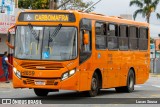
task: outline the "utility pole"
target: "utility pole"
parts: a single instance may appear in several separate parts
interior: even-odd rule
[[[155,65],[156,61],[156,38],[154,41],[155,51],[155,55],[153,61],[153,69],[154,67],[153,72],[154,74],[155,72],[155,67],[156,63]]]
[[[57,6],[58,0],[50,0],[49,5],[49,9],[52,9],[57,10]]]

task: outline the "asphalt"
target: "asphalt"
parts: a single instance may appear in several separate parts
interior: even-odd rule
[[[0,82],[0,88],[10,88],[8,89],[13,88],[12,81],[11,79],[10,82],[11,83]],[[150,74],[150,77],[156,77],[160,78],[160,74]]]

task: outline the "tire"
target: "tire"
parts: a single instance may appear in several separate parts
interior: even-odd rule
[[[114,88],[116,89],[116,92],[125,92],[130,93],[134,91],[135,78],[134,73],[132,69],[131,68],[128,74],[127,81],[127,86],[122,87],[118,87]]]
[[[115,89],[117,93],[125,92],[125,88],[124,90],[125,87],[116,87]]]
[[[91,81],[91,90],[89,91],[87,91],[87,96],[92,97],[94,97],[98,94],[99,90],[99,81],[97,73],[94,73],[94,74]]]
[[[49,92],[48,90],[44,89],[34,89],[35,94],[38,96],[47,96]]]

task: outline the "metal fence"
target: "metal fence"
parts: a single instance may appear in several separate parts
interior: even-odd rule
[[[160,58],[156,58],[155,60],[153,59],[151,59],[150,66],[151,73],[158,74],[160,74]]]

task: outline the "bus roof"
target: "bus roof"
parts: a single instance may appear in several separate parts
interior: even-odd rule
[[[120,17],[116,16],[107,16],[102,14],[94,13],[90,12],[92,13],[81,12],[83,11],[71,10],[25,10],[25,12],[35,12],[33,13],[40,12],[47,12],[45,13],[50,12],[55,12],[59,13],[57,12],[66,13],[71,13],[78,14],[83,18],[87,18],[99,21],[106,22],[104,21],[114,23],[120,23],[125,25],[125,24],[129,25],[127,24],[139,26],[144,26],[148,27],[149,25],[148,23],[144,22],[140,22],[132,20],[124,19]]]

